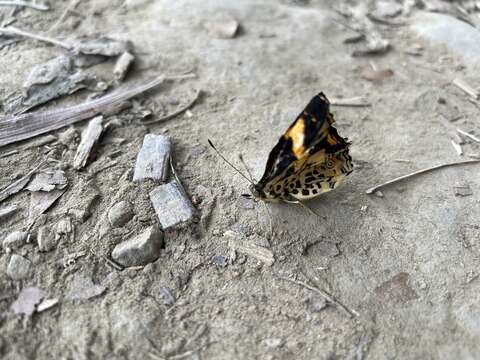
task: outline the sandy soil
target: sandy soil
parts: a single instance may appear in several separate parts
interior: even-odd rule
[[[382,189],[383,197],[364,194],[367,188],[400,175],[440,163],[461,160],[451,144],[456,127],[475,133],[480,108],[450,81],[457,76],[475,80],[475,68],[443,47],[427,43],[410,29],[408,15],[403,26],[375,25],[382,35],[392,43],[392,49],[381,56],[351,57],[352,51],[363,44],[345,44],[343,40],[355,33],[331,19],[343,19],[333,8],[344,2],[300,1],[83,1],[72,15],[49,35],[65,39],[83,35],[102,35],[133,41],[137,63],[124,82],[131,83],[156,76],[193,70],[198,77],[163,86],[137,98],[136,107],[152,110],[154,120],[189,100],[197,88],[204,90],[200,101],[188,113],[154,126],[143,126],[134,107],[115,116],[119,120],[105,134],[96,153],[96,159],[82,172],[70,167],[78,143],[65,146],[57,142],[0,158],[0,189],[28,172],[48,151],[68,177],[68,189],[39,222],[52,225],[70,216],[69,209],[89,207],[90,216],[84,221],[73,221],[74,237],[63,238],[52,252],[40,252],[35,241],[13,251],[32,261],[34,271],[26,280],[14,281],[5,273],[12,254],[2,249],[0,253],[0,354],[3,359],[181,359],[474,359],[480,357],[479,206],[480,181],[477,166],[448,168]],[[316,218],[297,205],[271,204],[275,235],[270,239],[268,221],[262,206],[239,197],[248,190],[248,184],[217,157],[207,145],[207,138],[235,162],[241,153],[257,179],[261,176],[271,147],[309,99],[320,90],[332,98],[364,96],[371,107],[332,107],[340,133],[351,140],[355,170],[343,187],[307,203],[321,215]],[[177,172],[198,212],[195,222],[166,232],[160,259],[140,269],[114,270],[100,255],[109,256],[114,246],[158,221],[147,196],[155,186],[154,182],[132,183],[134,162],[147,132],[170,135]],[[32,67],[66,51],[30,39],[0,49],[0,96],[19,90]],[[15,314],[10,308],[22,287],[38,286],[60,303],[48,310],[28,317]],[[15,27],[37,32],[47,31],[69,4],[52,1],[51,11],[20,10]],[[15,230],[27,230],[30,191],[24,191],[3,201],[0,206],[18,205],[19,211],[0,224],[0,240]],[[231,39],[215,39],[203,24],[216,19],[227,12],[242,24],[238,35]],[[229,243],[246,239],[267,248],[275,255],[273,266],[238,252],[234,258]],[[105,218],[109,208],[120,200],[130,201],[135,217],[120,229],[110,229]],[[359,315],[352,318],[312,290],[281,278],[288,277],[323,289]],[[69,294],[81,292],[84,278],[106,288],[100,295],[73,301]],[[77,103],[88,97],[89,90],[49,102],[46,108]],[[103,81],[112,80],[112,61],[87,69]],[[374,82],[364,79],[372,64],[379,69],[391,69],[394,75]],[[96,173],[88,170],[106,163],[113,152],[117,165]],[[457,184],[468,185],[473,195],[456,196]],[[0,148],[0,155],[23,147],[28,141]],[[67,268],[63,265],[69,254],[85,253]],[[424,47],[420,57],[406,53],[414,44]],[[465,143],[464,153],[476,153],[475,143]],[[85,123],[74,125],[79,134]],[[464,118],[450,122],[459,112]],[[31,229],[34,239],[39,223]]]

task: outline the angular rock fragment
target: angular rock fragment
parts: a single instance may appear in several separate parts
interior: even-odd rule
[[[45,191],[49,192],[55,189],[63,189],[68,185],[68,181],[63,170],[45,170],[44,171],[37,173],[27,186],[26,189],[33,191]]]
[[[127,267],[136,266],[142,266],[157,260],[160,255],[161,249],[163,242],[163,232],[155,225],[147,229],[137,236],[134,237],[115,246],[114,250],[112,252],[112,259],[123,266]]]
[[[39,251],[43,252],[47,252],[52,250],[57,246],[58,240],[54,231],[47,225],[43,225],[45,226],[42,226],[38,229],[37,240]]]
[[[45,299],[38,304],[36,311],[37,312],[39,313],[47,310],[58,304],[59,300],[58,298],[54,298],[50,299]]]
[[[49,192],[45,192],[41,191],[31,193],[30,201],[29,216],[29,221],[35,220],[39,216],[45,212],[65,193],[66,189],[61,190],[54,190]]]
[[[86,277],[77,274],[69,284],[69,289],[66,296],[66,299],[76,301],[81,301],[85,300],[102,295],[106,289],[103,285],[94,284],[91,278]]]
[[[27,259],[17,254],[13,254],[11,258],[7,267],[7,271],[6,272],[9,277],[14,280],[22,280],[28,278],[31,274],[31,262]]]
[[[17,249],[21,247],[26,244],[27,240],[29,234],[26,232],[18,231],[14,231],[6,237],[3,241],[3,248]]]
[[[112,227],[120,227],[126,224],[134,215],[131,209],[132,205],[126,201],[121,201],[111,207],[108,213],[108,218],[110,223]]]
[[[135,58],[130,52],[124,52],[117,60],[113,71],[115,80],[118,81],[122,81],[125,77],[129,69]]]
[[[220,14],[217,18],[209,21],[204,24],[204,25],[208,32],[212,37],[223,39],[229,39],[234,37],[237,33],[239,28],[239,23],[231,15],[227,14]]]
[[[20,315],[24,315],[31,316],[35,311],[37,304],[39,304],[46,295],[45,291],[36,287],[29,287],[22,289],[17,298],[12,304],[11,307],[15,314]]]
[[[97,143],[103,131],[103,124],[102,126],[103,116],[97,116],[89,122],[88,126],[83,130],[81,137],[81,141],[78,147],[74,160],[74,168],[78,170],[84,167],[86,164],[94,147]]]
[[[190,220],[193,216],[193,208],[190,201],[180,186],[176,181],[172,181],[172,182],[159,186],[150,193],[150,199],[158,217],[163,230],[169,228]]]
[[[137,157],[133,179],[136,182],[148,180],[149,179],[162,182],[166,180],[168,173],[168,169],[170,154],[170,149],[171,147],[169,138],[163,135],[147,134],[144,138],[142,147]]]

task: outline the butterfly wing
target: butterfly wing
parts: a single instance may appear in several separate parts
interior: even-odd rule
[[[341,137],[332,125],[335,121],[329,110],[329,102],[324,94],[320,93],[311,100],[302,113],[298,115],[296,119],[279,140],[269,155],[264,175],[256,186],[257,191],[262,194],[268,199],[284,199],[297,195],[306,194],[306,179],[314,176],[337,184],[341,174],[349,174],[352,170],[351,158],[348,154],[348,142]],[[308,195],[311,197],[316,196],[312,188]],[[332,167],[334,163],[337,170],[332,173]]]

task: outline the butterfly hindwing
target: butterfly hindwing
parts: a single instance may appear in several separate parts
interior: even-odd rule
[[[322,193],[331,190],[337,186],[345,176],[351,172],[353,168],[348,151],[349,143],[339,135],[337,131],[332,125],[334,121],[333,115],[329,111],[329,103],[324,94],[320,93],[312,99],[305,109],[295,120],[272,150],[268,159],[264,175],[256,186],[257,190],[265,195],[265,199],[296,199],[300,200],[317,196]]]

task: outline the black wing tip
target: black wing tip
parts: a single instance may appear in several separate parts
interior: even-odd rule
[[[329,110],[329,107],[330,103],[328,99],[324,93],[323,92],[319,92],[316,96],[314,96],[306,107],[305,111],[310,114],[316,117],[321,118],[325,116]]]

